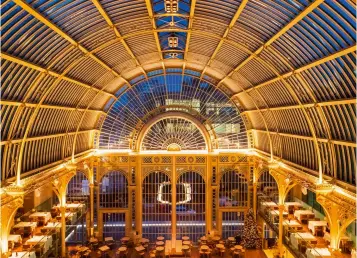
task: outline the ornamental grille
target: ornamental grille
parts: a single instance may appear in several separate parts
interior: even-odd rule
[[[200,131],[194,124],[187,120],[180,118],[166,118],[155,123],[146,134],[142,142],[142,150],[168,150],[171,145],[174,144],[179,145],[181,150],[199,150],[206,149],[206,144],[205,140]]]

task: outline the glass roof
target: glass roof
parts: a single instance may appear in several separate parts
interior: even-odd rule
[[[181,69],[168,69],[164,75],[163,70],[152,71],[148,80],[141,76],[130,81],[132,87],[122,92],[118,99],[111,107],[101,129],[100,144],[100,148],[129,149],[133,148],[132,143],[140,129],[148,120],[158,114],[174,110],[190,114],[200,121],[211,134],[212,140],[217,142],[211,148],[220,149],[234,149],[247,148],[247,139],[243,121],[235,104],[231,101],[229,96],[219,90],[212,84],[200,78],[201,73],[185,69],[184,74]]]
[[[2,54],[1,101],[1,134],[2,177],[11,179],[18,175],[28,176],[63,160],[69,160],[98,147],[98,130],[102,129],[101,147],[131,148],[136,134],[151,115],[165,111],[169,103],[179,106],[180,111],[196,115],[211,133],[217,148],[241,148],[248,145],[244,131],[249,134],[249,146],[264,154],[315,175],[322,172],[327,178],[331,177],[355,185],[356,149],[356,13],[355,0],[248,0],[179,0],[177,12],[165,12],[164,0],[95,0],[7,0],[1,2],[1,48]],[[219,106],[218,115],[207,115],[208,110],[215,110]],[[136,101],[135,105],[128,104],[128,100]],[[124,112],[121,119],[118,112]]]

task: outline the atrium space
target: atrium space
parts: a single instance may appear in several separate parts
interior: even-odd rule
[[[74,257],[164,258],[169,257],[224,258],[356,258],[356,40],[356,0],[1,0],[1,188],[1,257],[45,258]]]

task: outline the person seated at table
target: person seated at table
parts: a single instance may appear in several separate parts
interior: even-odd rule
[[[235,237],[236,243],[236,245],[240,245],[240,244],[242,240],[240,235],[236,235]]]

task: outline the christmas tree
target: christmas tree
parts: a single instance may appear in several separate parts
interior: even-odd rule
[[[256,221],[255,221],[253,209],[250,208],[245,218],[243,232],[242,245],[247,249],[261,249],[261,239],[259,236],[257,225]]]

